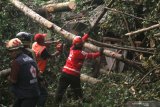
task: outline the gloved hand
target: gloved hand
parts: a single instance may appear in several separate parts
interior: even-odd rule
[[[99,48],[100,55],[103,55],[104,48],[102,47]]]

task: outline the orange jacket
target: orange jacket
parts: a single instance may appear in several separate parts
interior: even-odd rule
[[[47,59],[42,59],[41,57],[41,53],[42,53],[45,48],[46,50],[46,46],[39,45],[37,42],[34,42],[32,46],[32,50],[35,52],[37,64],[40,71],[42,73],[45,71],[47,63]]]

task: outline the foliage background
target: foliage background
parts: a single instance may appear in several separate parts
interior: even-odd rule
[[[130,90],[130,87],[133,85],[132,82],[136,83],[141,77],[138,71],[130,66],[129,70],[119,73],[113,71],[113,74],[107,75],[101,74],[98,78],[103,80],[102,84],[93,85],[86,83],[81,83],[86,97],[90,99],[90,102],[81,104],[78,102],[76,102],[71,99],[63,103],[66,105],[72,106],[81,105],[86,107],[90,106],[101,107],[109,106],[113,107],[120,106],[125,106],[126,102],[131,101],[160,101],[160,80],[147,84],[143,84],[137,87],[134,95]],[[109,11],[106,18],[104,22],[100,24],[99,35],[103,35],[106,29],[112,31],[121,38],[125,39],[126,45],[130,45],[129,38],[124,36],[125,33],[136,30],[139,28],[147,27],[159,22],[160,10],[160,0],[134,0],[137,2],[122,2],[125,0],[116,0],[113,6],[115,8],[118,10],[135,15],[141,15],[138,17],[142,17],[146,20],[139,20],[129,16]],[[60,39],[64,42],[67,42],[59,35],[54,32],[51,32],[26,16],[20,11],[16,8],[7,0],[1,0],[0,3],[0,50],[1,54],[0,61],[0,70],[8,68],[10,60],[5,49],[4,41],[13,38],[18,32],[23,31],[29,32],[33,34],[37,32],[43,32],[48,34],[49,38]],[[50,84],[49,88],[49,92],[54,93],[56,88],[60,72],[60,68],[62,67],[67,56],[68,52],[64,52],[61,57],[57,59],[58,63],[53,66],[53,61],[48,66],[49,70],[56,75],[47,75],[46,77]],[[0,106],[6,107],[12,103],[13,99],[12,95],[9,91],[9,84],[7,80],[7,76],[0,79]],[[43,4],[49,0],[22,0],[26,5],[33,9],[35,9]],[[145,47],[148,47],[151,38],[156,39],[152,36],[160,31],[158,27],[157,29],[151,30],[144,33],[146,37],[146,42]],[[77,0],[75,1],[80,5],[75,12],[79,13],[82,9],[86,9],[87,5],[85,8],[81,4],[85,1]],[[48,107],[54,104],[53,100],[54,98],[52,94],[49,98],[47,103]],[[137,6],[141,5],[143,6],[142,13],[137,14]],[[81,71],[84,73],[91,71],[91,67],[86,67]],[[61,26],[64,24],[59,22],[61,21],[56,21],[57,18],[52,21]],[[133,37],[134,40],[139,39],[139,34]],[[57,0],[54,2],[64,2],[64,0]],[[54,48],[51,48],[50,51],[54,53]],[[105,0],[105,4],[108,4],[109,0]],[[154,67],[152,66],[148,68],[148,71]],[[69,48],[70,44],[66,44],[67,48]],[[57,17],[61,16],[57,12]],[[140,22],[140,26],[135,25]],[[87,10],[88,13],[93,10]],[[128,20],[126,25],[125,20]],[[94,35],[92,38],[96,39]],[[89,15],[85,17],[89,17]],[[147,59],[150,57],[146,57]],[[124,84],[127,82],[128,84]]]

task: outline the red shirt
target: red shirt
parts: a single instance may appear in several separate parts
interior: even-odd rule
[[[63,72],[64,72],[71,75],[78,76],[80,75],[80,71],[82,67],[83,63],[85,59],[93,59],[100,56],[100,53],[98,52],[92,53],[88,53],[81,50],[73,50],[73,46],[74,47],[73,45],[70,49],[70,53],[68,58],[67,59],[65,66],[63,68]],[[84,42],[86,39],[87,37],[88,39],[88,35],[85,34],[82,38]]]

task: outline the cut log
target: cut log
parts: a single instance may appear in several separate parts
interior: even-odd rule
[[[9,68],[1,71],[0,72],[0,77],[3,77],[8,75],[11,71],[11,69]]]
[[[42,10],[46,11],[50,13],[57,12],[63,12],[61,11],[65,12],[63,11],[69,11],[77,9],[76,8],[76,3],[74,2],[64,2],[64,3],[50,4],[49,4],[42,6]]]
[[[80,74],[82,75],[80,77],[81,81],[86,82],[93,84],[96,84],[102,82],[102,80],[99,80],[97,79],[84,74]]]

